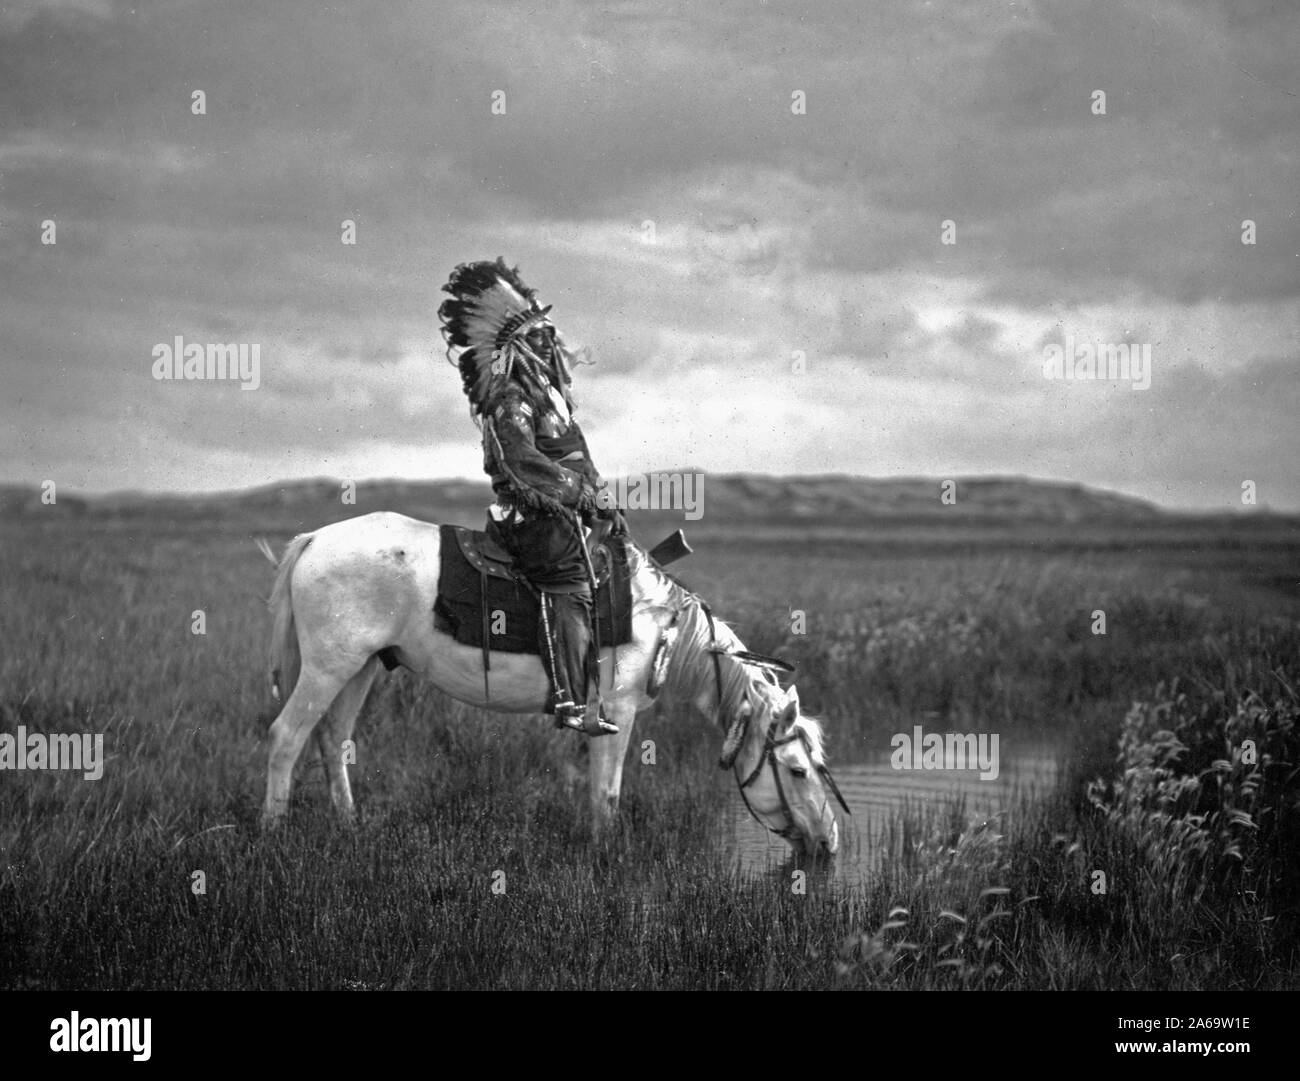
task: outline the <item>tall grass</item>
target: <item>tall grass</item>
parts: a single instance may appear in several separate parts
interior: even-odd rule
[[[652,721],[656,765],[630,758],[618,828],[598,843],[589,838],[585,794],[568,783],[579,744],[539,721],[468,710],[400,672],[376,689],[358,726],[357,829],[334,826],[314,749],[303,755],[288,829],[268,838],[255,829],[272,707],[265,672],[267,570],[250,541],[262,523],[37,519],[0,525],[0,729],[104,733],[110,758],[101,782],[56,773],[0,773],[0,987],[125,988],[703,987],[718,988],[1295,987],[1297,936],[1295,598],[1276,589],[1278,552],[1236,551],[1237,575],[1179,551],[923,551],[897,556],[835,547],[806,560],[797,546],[701,551],[685,573],[755,649],[794,656],[805,707],[826,716],[834,762],[876,754],[911,723],[1003,733],[1003,741],[1047,737],[1064,755],[1058,792],[975,827],[956,804],[904,805],[870,837],[871,872],[860,881],[787,864],[767,875],[741,875],[728,848],[726,822],[738,805],[729,780],[715,770],[717,733],[671,716]],[[1107,636],[1089,632],[1092,610],[1107,611]],[[194,609],[206,612],[207,635],[189,633]],[[805,613],[807,634],[793,633],[791,610]]]

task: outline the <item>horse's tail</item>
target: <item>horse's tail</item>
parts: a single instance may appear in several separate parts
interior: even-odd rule
[[[268,605],[274,618],[270,653],[272,689],[278,701],[285,703],[292,692],[300,673],[301,659],[293,610],[290,582],[296,563],[313,538],[313,533],[297,535],[288,545],[278,562],[264,540],[258,539],[258,547],[271,562],[277,564],[277,572]]]

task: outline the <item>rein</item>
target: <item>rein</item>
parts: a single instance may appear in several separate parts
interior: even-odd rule
[[[779,748],[796,740],[801,740],[812,761],[812,748],[805,732],[797,727],[784,737],[777,738],[775,734],[780,717],[772,720],[766,733],[762,752],[753,770],[745,780],[741,781],[738,762],[733,762],[732,767],[741,797],[752,818],[771,832],[787,840],[796,829],[796,822],[783,786],[776,760],[776,753]],[[747,797],[746,789],[755,782],[768,764],[787,825],[779,830],[767,825],[755,812]],[[819,774],[828,785],[846,814],[852,814],[825,764],[815,764]],[[715,647],[710,650],[713,661],[720,715],[724,705],[720,655]],[[700,599],[699,604],[708,621],[711,643],[716,647],[717,640],[714,616],[708,605]],[[741,739],[747,735],[750,721],[747,717]]]
[[[775,748],[799,737],[793,734],[778,741],[774,735],[779,718],[774,718],[766,734],[763,752],[754,770],[746,780],[742,781],[740,777],[738,763],[733,761],[732,768],[743,801],[747,810],[755,821],[779,836],[786,838],[795,829],[795,820],[780,780],[775,760]],[[745,791],[758,777],[769,762],[772,766],[773,775],[781,805],[781,810],[788,824],[779,831],[765,824],[754,811]],[[717,690],[719,714],[723,711],[724,700],[720,653],[714,648],[709,651],[712,659]],[[711,644],[716,648],[717,642],[715,619],[709,606],[701,600],[700,606],[708,621]],[[741,739],[747,735],[750,721],[747,717]]]
[[[740,780],[738,765],[733,762],[733,773],[737,781],[742,800],[752,817],[771,832],[787,839],[795,828],[795,820],[781,782],[775,756],[777,748],[801,738],[807,748],[807,740],[803,732],[797,730],[780,739],[775,738],[775,730],[780,718],[774,718],[765,736],[763,751],[754,769],[744,781]],[[753,810],[746,795],[746,789],[757,780],[765,766],[770,764],[782,811],[789,825],[780,830],[766,825]]]

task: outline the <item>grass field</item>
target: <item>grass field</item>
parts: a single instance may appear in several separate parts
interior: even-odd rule
[[[266,838],[255,827],[265,779],[266,730],[275,713],[265,674],[270,572],[250,538],[282,540],[330,516],[260,507],[235,513],[22,514],[0,522],[0,731],[104,732],[108,760],[102,780],[36,771],[0,773],[0,988],[1279,988],[1300,986],[1300,897],[1298,532],[1290,522],[1262,526],[1192,523],[1032,534],[961,527],[846,531],[700,527],[682,574],[755,649],[795,659],[803,708],[826,719],[833,763],[867,759],[916,723],[1058,746],[1065,783],[1006,829],[963,830],[949,807],[903,809],[885,832],[878,869],[861,883],[811,870],[804,894],[793,891],[790,869],[743,877],[728,860],[723,823],[738,802],[731,780],[715,768],[719,734],[672,716],[655,720],[656,765],[629,762],[618,830],[597,845],[589,839],[585,796],[564,784],[577,741],[541,720],[479,714],[400,672],[380,682],[358,724],[357,829],[335,827],[314,748],[303,755],[289,828]],[[632,521],[643,540],[658,539],[658,523]],[[1095,610],[1106,612],[1106,635],[1091,633]],[[195,610],[205,613],[206,634],[190,633]]]

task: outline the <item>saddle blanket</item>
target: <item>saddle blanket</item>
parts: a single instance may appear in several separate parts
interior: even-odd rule
[[[506,553],[483,532],[450,525],[440,525],[439,591],[434,608],[435,629],[453,636],[461,645],[510,653],[539,654],[539,601],[525,582],[512,576]],[[597,549],[592,561],[605,564],[598,577],[598,588],[594,606],[594,628],[601,648],[625,644],[631,640],[631,598],[630,575],[624,538],[609,538]],[[604,550],[603,562],[597,557]]]

